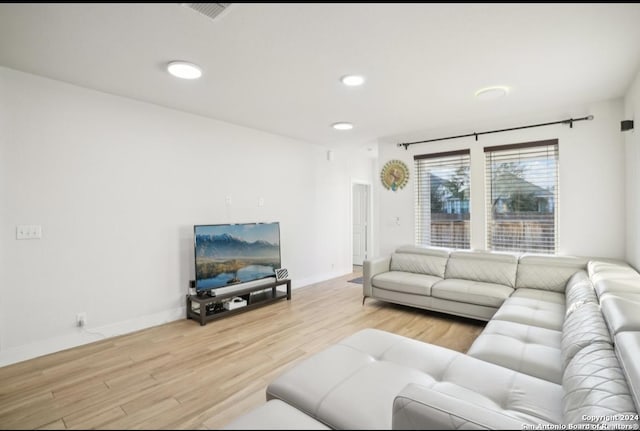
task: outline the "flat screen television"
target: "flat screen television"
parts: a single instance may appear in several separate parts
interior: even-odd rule
[[[194,225],[195,274],[196,292],[202,294],[212,290],[275,276],[275,269],[281,268],[280,239],[279,221],[270,223],[257,223],[198,225]]]

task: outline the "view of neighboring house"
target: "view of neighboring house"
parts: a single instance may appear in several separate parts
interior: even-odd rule
[[[429,174],[430,187],[431,193],[431,210],[432,214],[442,213],[447,214],[468,214],[470,209],[469,206],[469,186],[468,169],[458,171],[455,175],[447,177],[445,176],[439,176],[433,173]]]
[[[513,173],[502,173],[498,181],[493,182],[494,186],[491,191],[493,210],[495,214],[502,214],[518,212],[522,215],[522,213],[553,213],[555,206],[553,190],[543,188]]]

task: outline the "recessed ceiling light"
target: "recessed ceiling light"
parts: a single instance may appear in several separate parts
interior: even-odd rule
[[[332,125],[333,128],[337,130],[350,130],[353,128],[353,124],[352,123],[344,122],[337,122]]]
[[[179,78],[186,79],[196,79],[202,76],[202,71],[200,67],[192,63],[187,62],[183,61],[173,61],[168,64],[167,69],[170,74]]]
[[[350,86],[359,86],[363,84],[365,80],[363,76],[357,75],[346,75],[341,78],[341,82],[345,85]]]
[[[488,87],[480,89],[481,90],[476,91],[475,95],[478,99],[483,100],[492,100],[500,98],[505,96],[509,91],[509,87],[503,86],[491,86],[493,87]]]

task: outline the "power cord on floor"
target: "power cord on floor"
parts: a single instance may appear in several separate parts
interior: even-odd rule
[[[91,331],[87,329],[86,330],[86,326],[83,322],[78,325],[78,326],[81,331],[85,333],[90,335],[94,335],[99,336],[104,339],[108,337],[104,334],[99,332]]]

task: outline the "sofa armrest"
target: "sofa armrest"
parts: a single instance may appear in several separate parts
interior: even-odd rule
[[[409,429],[422,430],[437,429],[441,430],[448,429],[508,429],[519,430],[524,428],[525,423],[513,417],[496,410],[437,391],[421,385],[411,383],[404,387],[394,400],[392,418],[392,429]]]
[[[363,296],[368,297],[372,296],[372,278],[376,275],[384,272],[388,272],[390,269],[391,256],[386,257],[381,257],[364,261],[363,266]]]

